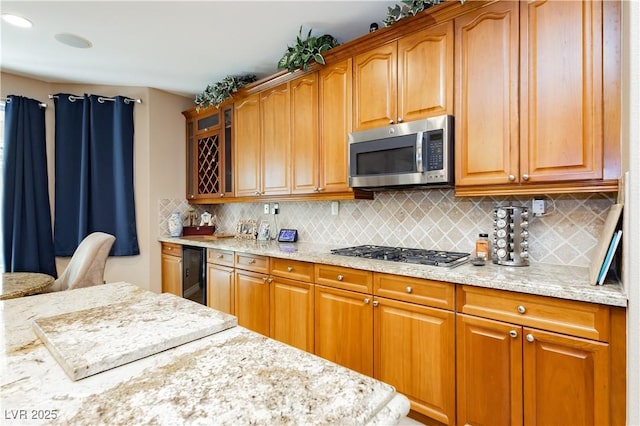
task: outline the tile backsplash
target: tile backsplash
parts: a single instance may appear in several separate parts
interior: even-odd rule
[[[280,215],[267,215],[263,213],[263,203],[235,203],[211,206],[192,206],[198,215],[206,210],[218,216],[218,232],[233,233],[239,220],[252,219],[269,221],[271,228],[296,228],[299,233],[299,240],[343,246],[370,244],[472,252],[478,233],[491,233],[493,229],[493,210],[496,205],[522,205],[531,209],[532,197],[485,197],[463,198],[455,197],[453,190],[428,190],[424,191],[394,191],[375,193],[375,200],[360,200],[338,201],[338,215],[332,215],[332,201],[279,202]],[[567,194],[546,196],[547,214],[530,218],[530,258],[532,262],[589,267],[591,253],[595,248],[609,208],[615,201],[615,194],[596,193],[592,194]],[[172,200],[164,199],[159,201],[159,235],[168,236],[167,220],[172,211],[181,211],[186,218],[189,206],[186,200]]]

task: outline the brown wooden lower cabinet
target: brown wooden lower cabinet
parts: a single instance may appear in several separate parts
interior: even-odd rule
[[[235,311],[234,301],[235,297],[235,279],[234,268],[210,263],[207,263],[207,306],[212,308],[229,314],[234,315]]]
[[[489,395],[483,406],[508,407],[514,420],[526,424],[564,424],[581,425],[596,424],[625,425],[626,377],[624,367],[626,360],[626,309],[617,307],[457,284],[456,304],[457,318],[457,389],[458,423],[474,422],[474,417],[482,415],[486,409],[476,402],[479,395]],[[507,360],[514,369],[506,380],[501,367]],[[494,380],[495,386],[486,386],[490,379]],[[508,406],[498,401],[508,401]],[[522,396],[513,395],[521,391]]]
[[[180,244],[168,243],[162,243],[161,267],[162,287],[162,293],[167,292],[182,297],[182,247]]]
[[[233,315],[235,314],[235,275],[234,271],[235,259],[235,255],[233,251],[210,248],[207,251],[207,306],[220,311]]]
[[[270,302],[271,319],[270,336],[277,340],[311,353],[314,353],[314,320],[313,316],[314,310],[314,297],[313,284],[279,277],[272,277],[270,284],[271,304]]]
[[[457,401],[457,423],[462,424],[492,424],[531,425],[539,424],[576,425],[602,425],[619,424],[620,413],[611,413],[610,404],[613,395],[620,390],[622,378],[616,378],[612,386],[612,354],[609,342],[593,340],[502,321],[457,313],[456,323]],[[522,322],[541,320],[540,311],[534,312],[532,318],[527,317],[527,306],[524,302],[517,306],[522,316]],[[575,321],[591,316],[586,315],[588,304],[581,304],[586,308],[576,307]],[[511,315],[496,308],[490,315]],[[549,328],[564,328],[565,324],[549,323]],[[609,332],[606,324],[606,329],[597,328],[608,340]],[[535,296],[521,296],[525,300],[533,304]],[[491,297],[502,293],[491,290],[484,291]],[[550,303],[547,315],[554,316],[553,307]],[[575,318],[568,314],[565,319],[568,325]],[[472,293],[481,293],[479,289],[471,289]],[[612,339],[620,339],[615,333]],[[545,299],[548,304],[554,299]],[[459,300],[460,305],[465,306],[463,301]]]
[[[374,299],[374,377],[393,386],[411,400],[413,410],[445,424],[454,424],[455,420],[455,316],[454,312],[378,297]]]
[[[268,278],[267,274],[235,269],[235,314],[238,320],[238,325],[242,326],[258,333],[269,336],[270,330],[270,298]]]
[[[316,285],[315,290],[315,354],[331,361],[369,376],[373,376],[373,323],[372,296],[365,294]]]

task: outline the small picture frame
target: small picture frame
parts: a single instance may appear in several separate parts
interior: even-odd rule
[[[256,220],[240,220],[237,225],[236,230],[235,238],[240,239],[251,239],[255,240],[257,232],[256,224]]]
[[[257,240],[266,241],[270,239],[270,225],[268,221],[262,220],[264,221],[261,221],[258,227],[257,236]]]

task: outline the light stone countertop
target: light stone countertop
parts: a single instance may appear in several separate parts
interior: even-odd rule
[[[261,241],[226,238],[216,240],[199,237],[160,237],[159,241],[195,246],[228,250],[282,258],[287,258],[315,263],[326,264],[400,275],[503,290],[623,307],[627,307],[627,296],[620,283],[610,283],[600,286],[589,285],[589,268],[533,263],[529,266],[519,267],[504,266],[488,263],[483,266],[475,266],[469,263],[451,268],[411,264],[334,255],[330,253],[330,249],[346,247],[343,245],[332,245],[308,243],[280,243],[273,241]]]
[[[128,302],[140,302],[150,296],[149,292],[127,283],[113,283],[98,286],[21,298],[0,302],[3,327],[0,336],[4,348],[0,356],[0,396],[3,412],[2,425],[72,424],[77,425],[124,424],[128,425],[145,424],[177,425],[186,424],[354,424],[394,424],[409,412],[409,401],[389,385],[240,327],[235,327],[74,382],[65,373],[33,331],[31,323],[38,318]],[[125,342],[129,337],[123,332],[122,338]]]

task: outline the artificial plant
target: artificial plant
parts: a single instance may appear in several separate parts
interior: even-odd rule
[[[424,10],[441,3],[446,0],[403,0],[402,5],[396,4],[393,8],[388,6],[388,11],[386,19],[382,21],[386,26],[390,26],[396,22],[407,17],[414,16]],[[466,0],[460,0],[461,4]]]
[[[296,44],[293,46],[288,46],[286,52],[278,63],[278,69],[286,69],[292,72],[300,68],[306,71],[312,60],[320,64],[326,64],[322,54],[328,50],[339,45],[339,44],[334,36],[327,34],[318,37],[312,36],[312,30],[310,29],[306,38],[302,39],[302,27],[300,27],[299,33],[296,39]]]
[[[255,75],[247,74],[249,75],[235,76],[227,76],[222,80],[212,85],[208,85],[204,92],[196,96],[195,101],[199,108],[206,108],[212,106],[218,108],[220,104],[231,97],[237,90],[246,85],[257,80]]]

